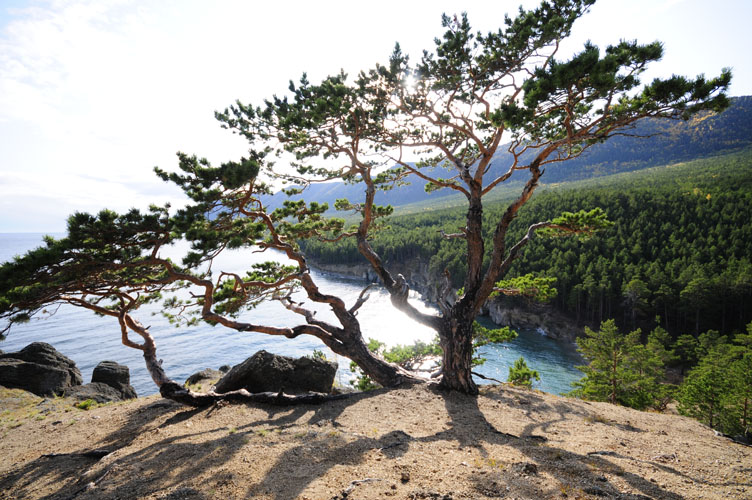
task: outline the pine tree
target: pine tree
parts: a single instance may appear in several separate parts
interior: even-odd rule
[[[594,331],[586,327],[585,332],[586,336],[576,340],[579,351],[589,363],[578,368],[586,374],[580,381],[574,383],[574,395],[588,399],[603,401],[639,408],[650,406],[658,397],[658,377],[662,374],[663,361],[640,342],[640,329],[636,330],[624,335],[620,333],[613,319],[602,322],[599,331]]]
[[[699,420],[714,428],[718,426],[721,420],[721,416],[724,412],[723,403],[728,396],[732,386],[728,375],[728,367],[729,357],[728,346],[722,345],[713,348],[706,356],[702,358],[697,366],[689,372],[682,385],[678,394],[679,408],[680,413],[690,416]]]
[[[657,325],[648,335],[646,346],[654,355],[661,359],[663,365],[671,365],[677,362],[678,358],[674,350],[670,348],[671,344],[671,338],[669,333],[664,328],[660,326],[660,317],[656,317],[656,321]]]
[[[216,115],[222,126],[249,140],[248,157],[215,166],[195,155],[179,154],[179,173],[157,169],[158,176],[179,186],[191,201],[176,213],[157,207],[145,215],[135,211],[120,215],[105,211],[96,216],[76,214],[69,221],[69,236],[0,268],[0,320],[16,323],[53,304],[68,303],[118,320],[124,345],[143,351],[148,370],[162,393],[190,404],[210,404],[215,400],[188,393],[164,373],[150,329],[133,316],[144,302],[162,300],[162,292],[191,287],[186,300],[166,299],[177,321],[204,321],[240,331],[290,337],[313,336],[338,354],[352,359],[371,378],[386,387],[426,381],[368,351],[357,312],[367,298],[367,290],[351,305],[319,289],[299,242],[308,239],[329,242],[351,239],[400,310],[438,334],[442,353],[441,387],[470,394],[479,393],[472,376],[476,318],[483,307],[536,234],[587,236],[610,225],[601,209],[567,212],[531,223],[518,238],[511,239],[510,228],[547,174],[599,144],[633,131],[640,120],[687,119],[702,111],[722,111],[728,107],[729,69],[714,78],[672,76],[643,83],[640,75],[663,56],[662,44],[622,40],[602,50],[588,42],[572,57],[559,52],[576,21],[586,13],[595,0],[549,0],[504,19],[501,29],[484,34],[473,31],[466,16],[442,16],[443,35],[413,64],[397,44],[386,65],[378,64],[349,80],[344,71],[313,84],[305,74],[287,90],[257,104],[237,102]],[[384,228],[383,218],[392,214],[392,207],[375,205],[375,192],[399,187],[419,178],[429,190],[448,189],[462,194],[467,203],[461,232],[441,235],[456,246],[444,250],[453,256],[438,301],[439,313],[426,313],[410,304],[410,286],[372,246],[373,237]],[[299,195],[312,184],[336,180],[359,183],[360,199],[337,199],[333,208],[355,214],[358,225],[346,227],[345,219],[328,217],[328,205],[316,201],[288,200],[275,211],[267,211],[262,196],[270,193],[269,180],[298,185],[284,192]],[[213,268],[214,259],[227,248],[281,252],[294,263],[288,266],[269,261],[238,274]],[[262,325],[242,320],[241,314],[264,300],[277,300],[299,319],[294,327]],[[484,219],[484,201],[514,176],[525,180],[512,201],[492,219]],[[192,247],[180,265],[160,255],[161,248],[183,237]],[[327,322],[292,297],[294,291],[331,310],[335,318]],[[512,160],[504,172],[490,168],[500,152],[507,152]],[[602,292],[597,280],[590,294],[590,315],[595,316],[594,298]],[[451,282],[462,282],[463,294],[452,298]],[[621,366],[620,385],[631,371]],[[129,338],[129,333],[144,339],[142,345]],[[494,234],[487,246],[483,234]],[[278,164],[289,159],[288,169]],[[523,293],[506,288],[502,293]]]
[[[523,386],[531,389],[533,380],[540,381],[540,376],[538,371],[530,369],[522,356],[520,358],[516,360],[513,366],[509,368],[508,382],[512,383],[514,385]]]

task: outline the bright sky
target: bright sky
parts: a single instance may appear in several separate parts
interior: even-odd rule
[[[276,2],[177,0],[60,0],[36,1],[0,0],[0,232],[52,232],[64,230],[66,217],[75,211],[96,211],[105,207],[120,211],[180,199],[177,191],[155,177],[151,167],[175,168],[175,151],[194,153],[217,163],[240,157],[247,149],[242,140],[219,127],[212,114],[237,100],[254,103],[287,89],[287,83],[305,71],[314,82],[343,68],[351,74],[387,59],[396,41],[415,59],[441,34],[440,14],[465,9],[473,26],[485,32],[501,27],[504,11],[515,11],[520,0],[474,1],[296,1]],[[718,74],[723,66],[734,68],[731,95],[752,95],[752,61],[748,21],[752,18],[752,2],[741,0],[601,0],[577,26],[568,50],[572,52],[588,39],[601,46],[624,39],[664,42],[666,55],[649,76]]]

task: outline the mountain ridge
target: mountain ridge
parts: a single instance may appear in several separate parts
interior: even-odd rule
[[[639,170],[671,163],[721,154],[752,146],[752,96],[733,97],[731,107],[721,114],[705,113],[686,121],[656,120],[648,119],[638,123],[632,134],[646,137],[619,136],[592,147],[581,156],[548,168],[542,178],[545,183],[561,183]],[[286,199],[296,200],[303,199],[329,204],[331,209],[337,199],[346,198],[355,202],[362,198],[363,188],[359,183],[351,184],[338,181],[310,185],[302,195],[288,196],[281,192],[261,198],[264,205],[271,210],[280,207]],[[410,184],[388,191],[379,191],[376,195],[376,204],[398,207],[421,202],[440,201],[457,194],[453,190],[445,189],[426,194],[424,187],[427,182],[414,178]],[[487,179],[504,173],[511,163],[511,155],[506,151],[507,145],[502,145],[492,162]],[[516,173],[504,185],[512,185],[524,182],[526,176],[524,170]]]

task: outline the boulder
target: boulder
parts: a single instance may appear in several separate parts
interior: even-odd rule
[[[73,387],[65,390],[63,396],[73,398],[80,402],[89,399],[93,400],[100,404],[111,402],[120,401],[124,399],[119,391],[107,384],[99,382],[95,382],[87,384]]]
[[[231,369],[215,386],[215,391],[222,393],[243,388],[251,392],[277,392],[282,391],[289,394],[296,394],[310,392],[330,393],[337,369],[337,363],[305,357],[295,358],[277,355],[262,350]]]
[[[80,372],[73,361],[60,353],[47,343],[35,342],[17,352],[0,354],[0,385],[11,388],[19,388],[33,393],[40,396],[52,396],[62,394],[66,389],[83,384],[83,380]]]
[[[184,385],[195,385],[201,382],[213,382],[219,380],[225,373],[221,371],[208,368],[200,371],[193,374],[187,378]]]
[[[120,399],[129,399],[136,398],[137,394],[135,390],[130,384],[129,368],[125,365],[119,364],[113,361],[101,361],[94,369],[91,380],[92,384],[97,383],[104,384],[116,390],[120,395]]]

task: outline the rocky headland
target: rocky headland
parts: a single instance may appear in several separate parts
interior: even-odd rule
[[[582,327],[577,327],[568,318],[551,307],[543,304],[526,304],[521,301],[502,297],[487,300],[480,314],[487,315],[496,325],[529,330],[536,330],[554,339],[571,342],[582,333]],[[389,264],[390,271],[403,275],[412,289],[420,294],[425,301],[434,304],[438,301],[440,291],[443,285],[443,278],[431,272],[426,262],[416,261]],[[339,275],[355,277],[371,282],[378,282],[378,277],[371,266],[366,263],[350,264],[323,264],[309,258],[310,265],[318,270]]]

